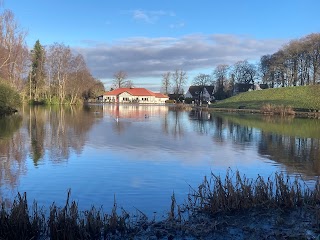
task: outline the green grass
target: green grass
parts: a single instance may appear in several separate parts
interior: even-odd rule
[[[281,88],[277,88],[254,91],[242,93],[214,104],[210,107],[217,108],[238,108],[243,105],[247,109],[261,109],[262,106],[269,104],[279,106],[290,106],[296,110],[320,110],[320,85],[314,85],[310,86],[289,87]]]

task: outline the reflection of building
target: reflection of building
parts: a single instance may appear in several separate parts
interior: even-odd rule
[[[120,88],[104,93],[104,95],[98,100],[102,100],[103,102],[107,102],[128,103],[165,103],[165,101],[169,99],[166,95],[159,93],[155,93],[151,91],[144,88]]]
[[[110,104],[106,105],[103,105],[103,113],[111,116],[116,119],[116,118],[137,119],[141,119],[146,117],[147,116],[159,116],[167,113],[169,111],[168,110],[167,106],[156,106],[146,105],[126,104]]]

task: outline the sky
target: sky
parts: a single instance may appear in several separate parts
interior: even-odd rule
[[[63,43],[74,51],[83,55],[93,76],[103,82],[107,90],[111,87],[114,74],[119,71],[125,71],[135,87],[145,87],[154,91],[160,91],[162,76],[165,72],[172,72],[177,69],[187,72],[188,78],[186,89],[191,85],[194,77],[201,73],[211,74],[216,66],[220,64],[227,64],[231,65],[240,60],[258,61],[262,55],[274,53],[290,41],[298,39],[312,33],[319,33],[320,27],[319,11],[320,7],[320,0],[225,0],[221,1],[211,0],[157,0],[58,0],[1,0],[2,9],[10,9],[13,13],[21,28],[28,32],[26,39],[27,45],[31,50],[37,39],[44,47],[56,43]]]

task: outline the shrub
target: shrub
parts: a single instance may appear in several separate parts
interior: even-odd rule
[[[17,109],[21,104],[21,98],[18,92],[16,91],[11,87],[4,83],[0,83],[0,115],[12,113],[17,111]]]

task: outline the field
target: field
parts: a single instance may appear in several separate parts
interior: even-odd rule
[[[254,109],[261,109],[262,107],[267,105],[291,107],[294,111],[309,111],[320,110],[320,85],[314,85],[312,86],[305,86],[293,87],[277,88],[245,92],[224,100],[211,105],[211,107],[216,108],[232,108],[239,109],[237,108]]]

